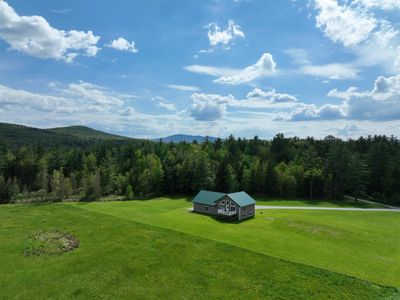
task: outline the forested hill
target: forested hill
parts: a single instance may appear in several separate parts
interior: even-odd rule
[[[100,141],[128,141],[135,140],[129,138],[111,134],[96,130],[88,127],[80,126],[63,127],[50,129],[40,129],[19,125],[4,123],[0,123],[0,143],[12,146],[32,145],[49,146],[75,146],[79,145],[81,146]]]
[[[47,131],[53,132],[59,134],[64,134],[73,136],[79,138],[83,140],[94,140],[92,139],[99,140],[130,140],[130,138],[112,134],[96,130],[88,127],[82,126],[70,126],[68,127],[63,127],[48,129]]]
[[[12,147],[0,143],[0,204],[28,198],[61,200],[71,198],[86,200],[94,200],[103,197],[119,196],[127,199],[147,197],[153,195],[192,195],[202,189],[230,192],[244,190],[253,195],[265,195],[275,197],[325,198],[340,199],[346,194],[400,206],[400,141],[393,137],[377,136],[345,141],[329,136],[321,140],[312,139],[287,138],[282,134],[277,134],[272,140],[248,139],[236,139],[232,136],[223,140],[216,138],[215,142],[193,143],[163,143],[146,140],[120,141],[88,143],[83,148],[78,145],[71,147],[49,147],[45,149],[27,144],[22,147]],[[0,132],[2,139],[18,142],[37,139],[70,141],[75,142],[85,140],[70,134],[16,126],[6,137]]]

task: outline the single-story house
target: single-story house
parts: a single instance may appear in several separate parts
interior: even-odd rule
[[[244,191],[233,193],[228,194],[203,190],[201,190],[195,197],[193,200],[193,211],[205,214],[213,215],[218,217],[231,219],[234,220],[240,220],[248,218],[254,217],[255,213],[255,207],[256,201],[245,192]]]

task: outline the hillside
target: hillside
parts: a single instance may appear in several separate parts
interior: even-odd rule
[[[12,146],[30,145],[53,146],[59,145],[60,146],[69,146],[82,145],[97,141],[116,140],[120,141],[123,140],[134,140],[127,138],[103,132],[88,127],[80,126],[65,127],[50,129],[40,129],[26,126],[4,123],[0,123],[0,143],[6,144]]]
[[[206,136],[197,136],[199,135],[193,136],[194,135],[175,134],[177,135],[166,136],[168,137],[161,138],[163,142],[172,142],[176,143],[183,142],[183,141],[191,143],[191,142],[196,141],[199,143],[202,143],[206,141],[207,138],[210,142],[216,142],[214,141],[218,138],[214,137]]]
[[[70,126],[66,127],[61,127],[49,129],[46,130],[48,131],[59,134],[63,134],[73,136],[83,140],[94,140],[92,139],[99,140],[129,140],[130,138],[103,132],[98,130],[93,129],[89,127],[81,126]]]

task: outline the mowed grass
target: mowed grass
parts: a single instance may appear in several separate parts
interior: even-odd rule
[[[283,260],[250,251],[242,248],[193,235],[136,222],[132,219],[156,219],[172,209],[176,216],[190,216],[195,218],[198,226],[202,226],[202,216],[188,213],[182,208],[188,204],[182,201],[162,200],[158,201],[138,202],[93,203],[84,205],[55,204],[51,205],[0,205],[0,298],[5,299],[224,299],[232,298],[251,299],[398,299],[400,292],[393,288],[380,286],[349,276]],[[61,255],[45,256],[23,256],[23,250],[31,232],[61,230],[69,232],[80,240],[79,248]],[[180,223],[192,226],[184,219],[167,222],[169,226]],[[122,215],[127,212],[130,217],[117,217],[112,215]],[[109,214],[99,213],[94,210],[108,211]],[[213,223],[217,231],[221,223]]]
[[[190,212],[186,209],[191,207],[191,203],[185,199],[176,199],[160,198],[155,200],[141,201],[94,203],[83,204],[79,203],[70,204],[87,210],[104,213],[125,219],[153,225],[225,243],[263,254],[283,259],[350,275],[384,285],[400,287],[400,212],[336,211],[268,210],[258,210],[255,218],[239,223],[228,223],[203,215]]]

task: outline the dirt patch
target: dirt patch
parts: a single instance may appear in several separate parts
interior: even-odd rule
[[[26,246],[24,250],[24,255],[29,256],[58,255],[67,252],[71,251],[79,246],[79,242],[74,236],[67,232],[59,230],[54,230],[50,231],[41,231],[32,233],[28,238]]]

